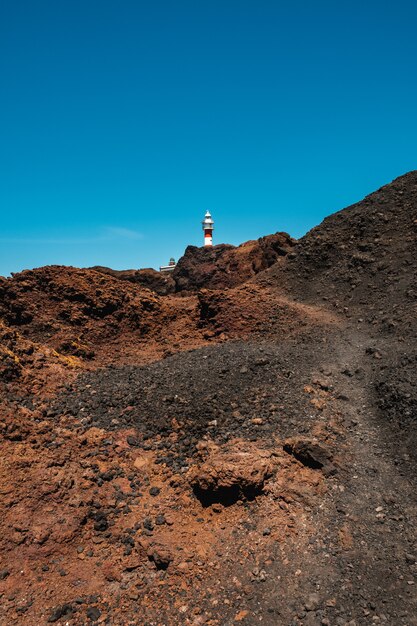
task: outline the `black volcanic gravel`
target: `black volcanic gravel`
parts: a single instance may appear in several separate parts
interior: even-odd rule
[[[348,329],[343,334],[359,332],[368,335],[369,341],[375,348],[376,359],[370,352],[368,360],[373,364],[369,387],[380,416],[391,432],[392,439],[406,447],[410,455],[417,459],[417,396],[416,373],[417,315],[417,171],[412,171],[369,195],[364,200],[330,216],[300,239],[285,265],[276,264],[268,271],[258,275],[254,281],[269,287],[286,288],[291,296],[301,301],[321,305],[342,316],[346,321]]]
[[[188,455],[195,451],[195,445],[206,433],[219,442],[224,442],[233,437],[257,438],[275,433],[285,436],[308,431],[316,413],[303,389],[311,380],[313,363],[317,363],[317,355],[322,346],[301,345],[291,342],[275,345],[264,345],[237,342],[181,353],[147,366],[137,367],[131,366],[107,368],[80,375],[71,388],[57,398],[54,407],[55,414],[70,414],[76,416],[87,426],[96,426],[112,429],[135,427],[146,441],[157,435],[167,436],[172,432],[174,418],[180,427],[180,436],[176,451]],[[262,418],[263,424],[252,424],[252,418]]]

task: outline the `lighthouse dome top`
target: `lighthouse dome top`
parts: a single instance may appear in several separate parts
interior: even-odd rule
[[[205,226],[209,228],[214,224],[214,222],[212,218],[211,214],[207,209],[205,216],[205,217],[202,223],[204,228],[204,226]]]

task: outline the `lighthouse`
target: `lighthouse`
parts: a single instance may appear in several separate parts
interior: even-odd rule
[[[209,211],[207,211],[205,215],[205,217],[202,223],[202,227],[204,232],[204,246],[211,246],[213,245],[212,236],[212,232],[214,228],[214,222],[211,215]]]

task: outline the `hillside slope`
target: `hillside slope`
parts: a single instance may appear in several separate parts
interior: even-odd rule
[[[219,251],[191,250],[178,267],[184,293],[159,295],[130,280],[90,270],[54,267],[25,272],[0,282],[0,432],[2,451],[0,462],[0,623],[28,626],[47,623],[175,626],[179,625],[358,626],[373,624],[417,626],[415,585],[417,581],[415,452],[416,448],[416,243],[417,173],[411,172],[358,203],[332,216],[270,262],[263,257],[256,269],[247,260],[261,248],[249,241],[235,281],[225,248],[207,273],[204,258]]]
[[[417,392],[413,373],[417,360],[417,173],[413,171],[397,179],[368,196],[364,200],[329,217],[300,240],[286,266],[274,266],[256,279],[262,286],[283,289],[298,301],[322,306],[344,317],[350,330],[365,332],[370,338],[368,353],[373,362],[372,389],[382,417],[389,420],[393,428],[399,427],[398,435],[411,454],[415,457],[416,443]]]
[[[415,320],[414,309],[417,299],[416,277],[417,273],[416,245],[417,235],[417,172],[413,171],[399,178],[368,196],[362,201],[328,217],[299,241],[285,267],[275,265],[268,274],[266,282],[270,284],[285,284],[293,295],[316,304],[321,301],[350,317],[361,317],[367,323],[388,332],[392,329],[415,333]]]

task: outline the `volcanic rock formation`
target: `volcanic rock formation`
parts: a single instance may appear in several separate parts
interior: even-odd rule
[[[188,246],[172,274],[176,287],[176,291],[195,291],[202,288],[215,289],[223,289],[236,286],[245,282],[253,276],[266,269],[275,263],[281,258],[285,257],[295,244],[295,240],[285,233],[277,233],[253,241],[249,241],[237,247],[222,244],[211,247],[198,248],[193,246]]]
[[[166,272],[166,273],[159,272],[151,268],[136,270],[115,270],[107,267],[99,266],[95,266],[90,269],[109,276],[140,285],[161,295],[167,295],[175,291],[175,282],[172,277],[171,273]]]
[[[203,288],[216,289],[223,289],[236,286],[245,282],[251,277],[273,265],[281,258],[286,256],[295,244],[295,240],[285,233],[277,233],[253,241],[249,241],[237,247],[231,245],[221,244],[215,246],[198,248],[194,246],[188,246],[173,272],[163,273],[150,269],[117,271],[109,268],[98,266],[89,269],[123,280],[135,283],[152,290],[161,295],[165,295],[175,292],[195,292]]]
[[[327,218],[298,242],[281,233],[236,247],[190,248],[169,277],[149,270],[116,271],[98,267],[86,270],[56,266],[27,271],[0,280],[0,492],[0,624],[46,624],[176,625],[357,626],[372,624],[411,626],[417,623],[415,586],[417,581],[415,452],[416,448],[417,172],[410,172],[356,204]]]

